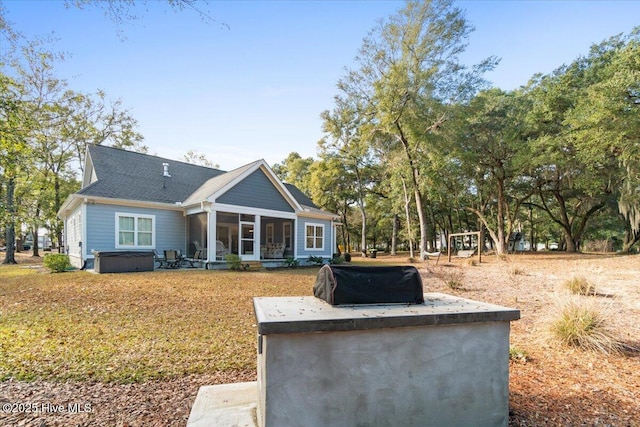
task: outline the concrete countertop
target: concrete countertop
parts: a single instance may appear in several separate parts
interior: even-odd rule
[[[364,330],[373,329],[485,322],[511,321],[520,319],[520,310],[439,293],[425,293],[425,304],[408,305],[404,304],[382,305],[358,305],[332,306],[324,301],[312,296],[294,297],[262,297],[254,298],[254,305],[259,334],[265,335],[276,334]]]

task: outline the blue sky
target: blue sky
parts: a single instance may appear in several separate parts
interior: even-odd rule
[[[332,108],[338,79],[352,66],[363,38],[379,19],[394,13],[404,3],[394,1],[215,1],[203,6],[216,20],[225,24],[205,23],[192,11],[175,12],[163,3],[151,1],[141,8],[142,19],[118,27],[97,9],[66,9],[62,1],[5,0],[7,19],[26,36],[53,34],[59,39],[51,49],[67,52],[67,59],[56,67],[58,76],[67,80],[72,89],[89,92],[102,88],[112,100],[119,99],[137,120],[151,154],[180,160],[189,149],[198,150],[226,171],[263,157],[270,164],[281,161],[293,150],[305,157],[316,157],[316,142],[322,137],[320,112]],[[633,27],[640,24],[640,1],[458,1],[475,30],[462,60],[470,66],[491,55],[503,58],[497,69],[486,76],[495,86],[509,90],[524,84],[537,72],[548,73],[588,52],[589,46],[619,33],[629,33]]]

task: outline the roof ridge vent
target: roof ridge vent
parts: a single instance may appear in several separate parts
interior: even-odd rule
[[[169,163],[168,163],[164,162],[166,163],[162,163],[163,167],[163,176],[166,177],[171,177],[171,175],[169,173]]]

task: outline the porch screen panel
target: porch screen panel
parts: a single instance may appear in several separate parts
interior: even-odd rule
[[[119,244],[125,246],[133,246],[135,243],[135,221],[133,217],[127,217],[119,216]]]

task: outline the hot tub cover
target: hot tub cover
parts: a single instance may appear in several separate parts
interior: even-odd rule
[[[94,255],[97,257],[107,258],[108,257],[128,258],[135,257],[144,257],[153,256],[153,252],[149,251],[93,251]]]
[[[424,303],[423,287],[421,279],[417,269],[411,266],[394,266],[376,267],[354,266],[341,266],[325,265],[319,270],[313,290],[315,296],[333,305],[380,304],[400,303],[407,304],[420,304]]]

